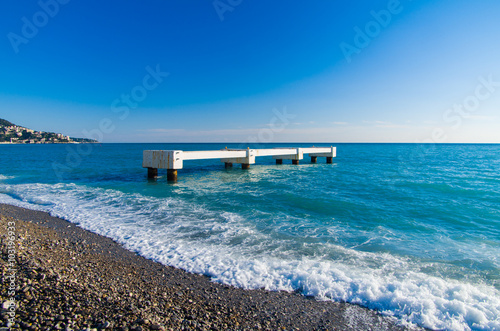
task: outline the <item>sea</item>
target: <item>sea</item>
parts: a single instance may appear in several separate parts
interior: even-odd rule
[[[322,300],[347,302],[378,310],[384,315],[396,317],[401,324],[448,330],[500,330],[500,145],[456,144],[212,144],[92,144],[0,145],[0,202],[50,213],[91,231],[113,239],[128,249],[158,262],[210,277],[214,281],[243,288],[293,291]],[[166,170],[160,170],[157,180],[147,179],[147,169],[142,168],[143,150],[213,150],[231,148],[313,147],[337,146],[337,157],[328,165],[323,157],[314,165],[306,155],[298,166],[286,162],[278,166],[271,157],[258,158],[248,171],[236,165],[228,170],[220,160],[185,161],[176,183],[167,181]]]

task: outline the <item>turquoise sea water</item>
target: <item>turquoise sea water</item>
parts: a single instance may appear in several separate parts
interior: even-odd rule
[[[271,158],[259,158],[249,171],[236,166],[226,171],[219,160],[186,161],[176,184],[168,183],[162,170],[158,180],[148,180],[142,166],[142,151],[146,149],[211,150],[226,147],[247,147],[234,144],[104,144],[100,145],[0,145],[0,202],[46,211],[75,223],[86,229],[111,237],[129,249],[165,264],[208,275],[216,281],[247,288],[296,291],[322,299],[352,302],[376,309],[401,320],[436,329],[463,330],[500,330],[500,145],[340,144],[336,144],[338,156],[331,165],[321,158],[313,165],[307,156],[298,166],[287,164],[277,166]],[[309,147],[313,144],[262,144],[249,147],[266,148],[285,146]]]

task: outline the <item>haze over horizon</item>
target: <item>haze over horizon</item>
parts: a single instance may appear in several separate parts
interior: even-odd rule
[[[415,0],[359,1],[355,4],[345,1],[275,2],[237,0],[193,1],[149,1],[137,3],[55,0],[43,0],[29,3],[8,1],[0,13],[2,39],[0,57],[0,118],[32,129],[100,140],[104,142],[425,142],[452,143],[500,143],[500,45],[496,38],[500,31],[500,3],[490,0],[476,2]]]

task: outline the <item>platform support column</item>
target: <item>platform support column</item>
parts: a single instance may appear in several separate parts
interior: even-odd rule
[[[242,165],[242,169],[249,169],[250,168],[250,164],[244,163],[240,164]]]
[[[225,162],[225,168],[227,169],[228,168],[232,168],[233,167],[233,163],[229,162]]]
[[[293,159],[292,162],[293,165],[299,165],[299,160],[297,160]]]
[[[326,163],[330,163],[329,164],[333,163],[333,157],[326,157]]]
[[[315,156],[311,156],[311,163],[316,163],[317,161],[317,157]]]
[[[148,178],[153,179],[151,178],[156,178],[158,175],[158,169],[156,168],[147,168],[148,170],[148,175],[147,173]]]
[[[279,165],[283,164],[283,159],[276,159],[276,164]]]
[[[175,169],[167,169],[167,180],[170,181],[175,181],[173,182],[177,181],[177,170]]]

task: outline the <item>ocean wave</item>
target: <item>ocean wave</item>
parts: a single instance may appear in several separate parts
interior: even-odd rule
[[[500,330],[500,293],[492,286],[476,282],[458,281],[445,276],[439,277],[422,272],[430,263],[385,253],[363,252],[329,243],[312,243],[306,248],[313,253],[300,255],[296,250],[292,250],[287,238],[277,238],[258,230],[254,220],[248,220],[242,215],[212,209],[202,204],[189,203],[181,198],[159,198],[73,184],[28,184],[10,185],[0,184],[0,202],[43,211],[78,224],[83,228],[111,238],[122,244],[127,248],[155,261],[212,277],[214,281],[249,289],[264,288],[271,290],[301,291],[305,295],[310,295],[322,300],[344,301],[362,305],[399,318],[404,323],[413,323],[433,329],[462,330]]]

